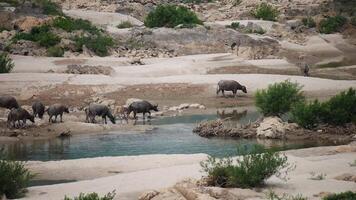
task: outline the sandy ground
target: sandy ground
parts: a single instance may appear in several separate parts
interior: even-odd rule
[[[206,159],[206,155],[202,154],[194,155],[150,155],[144,156],[110,157],[43,162],[33,161],[27,163],[27,166],[34,172],[38,173],[42,178],[51,179],[74,179],[83,181],[46,186],[30,187],[28,195],[25,199],[34,199],[38,200],[43,199],[62,199],[64,195],[73,196],[77,195],[81,192],[90,192],[95,191],[101,194],[116,190],[118,199],[136,199],[141,192],[154,189],[160,189],[172,186],[177,182],[186,178],[194,178],[199,179],[203,174],[200,170],[199,162]],[[296,169],[290,173],[289,180],[285,182],[273,177],[267,181],[267,186],[260,193],[265,192],[269,187],[278,193],[298,194],[302,194],[310,199],[320,199],[314,196],[322,192],[340,192],[350,190],[356,190],[356,183],[352,182],[336,180],[334,178],[345,173],[356,174],[356,167],[349,166],[355,159],[356,153],[356,149],[354,145],[345,145],[347,146],[325,147],[321,147],[297,150],[286,151],[289,162],[296,164]],[[324,180],[311,180],[311,172],[327,174]]]

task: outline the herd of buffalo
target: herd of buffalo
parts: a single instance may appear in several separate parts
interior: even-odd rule
[[[47,109],[41,101],[37,100],[33,101],[32,108],[33,114],[30,114],[26,109],[22,108],[14,97],[7,95],[3,95],[5,96],[0,96],[0,107],[2,107],[10,110],[10,111],[7,117],[7,124],[9,128],[18,128],[22,127],[26,125],[26,121],[30,120],[33,124],[36,116],[42,119],[46,111],[49,116],[49,123],[57,122],[57,117],[60,116],[60,122],[62,122],[63,113],[69,113],[69,108],[65,105],[57,103],[58,104],[49,105]],[[113,123],[115,124],[115,118],[110,110],[108,106],[99,104],[92,103],[84,109],[86,116],[86,122],[95,123],[95,116],[101,116],[105,124],[107,123],[107,117]],[[135,120],[137,113],[142,113],[144,119],[147,112],[151,117],[151,111],[158,111],[158,105],[152,105],[150,102],[142,100],[131,103],[129,106],[124,108],[123,113],[125,118],[133,112]],[[220,90],[225,97],[224,91],[231,91],[236,96],[237,91],[241,89],[244,93],[248,93],[246,87],[233,80],[222,80],[218,82],[218,84],[216,92],[218,96]]]

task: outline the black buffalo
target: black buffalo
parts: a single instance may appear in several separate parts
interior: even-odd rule
[[[18,122],[18,127],[20,127],[21,125],[21,120],[22,122],[22,126],[27,125],[26,124],[26,121],[27,119],[34,123],[34,116],[32,115],[26,110],[20,107],[21,108],[15,108],[11,109],[10,114],[9,112],[7,121],[8,127],[16,127],[16,122]]]
[[[153,110],[157,112],[158,110],[158,105],[153,105],[147,101],[138,101],[130,104],[127,111],[127,115],[128,115],[132,112],[134,112],[134,117],[136,120],[136,114],[139,113],[143,113],[143,119],[145,119],[145,114],[148,113],[149,113],[149,117],[151,117],[151,112],[149,111]]]
[[[0,96],[0,107],[6,108],[11,110],[13,108],[19,108],[19,105],[17,101],[14,97],[7,95],[3,95],[5,96]]]
[[[41,102],[37,100],[38,101],[35,101],[32,105],[33,114],[36,118],[37,115],[40,119],[42,119],[45,111],[45,106],[41,103],[43,102]]]
[[[246,87],[240,84],[236,81],[232,80],[222,80],[218,82],[217,91],[216,90],[217,96],[221,90],[224,97],[225,96],[224,91],[232,91],[235,97],[238,90],[242,90],[245,93],[247,93],[247,91]]]
[[[69,110],[67,106],[60,104],[54,104],[48,107],[47,112],[49,116],[49,122],[53,122],[52,117],[55,116],[55,118],[54,122],[58,121],[57,120],[57,117],[59,114],[60,118],[60,122],[63,122],[62,117],[62,116],[64,112],[69,113]]]
[[[86,121],[88,122],[95,123],[95,117],[97,116],[101,116],[104,121],[105,124],[107,124],[107,120],[106,118],[107,116],[114,125],[116,123],[115,118],[112,114],[108,106],[99,104],[90,104],[88,108],[85,109],[86,117]]]

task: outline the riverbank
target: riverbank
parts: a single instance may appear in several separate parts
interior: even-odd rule
[[[45,179],[74,179],[83,181],[45,186],[30,187],[29,192],[24,199],[34,199],[38,200],[45,199],[61,199],[66,195],[73,196],[77,195],[81,192],[97,192],[101,194],[116,190],[117,195],[116,199],[125,200],[137,199],[140,194],[146,191],[153,190],[161,191],[162,196],[166,190],[161,190],[172,186],[178,182],[188,178],[200,179],[203,175],[200,169],[199,162],[206,159],[206,154],[196,154],[194,155],[157,155],[112,157],[94,158],[45,162],[31,161],[26,164],[33,172],[39,173]],[[356,174],[356,168],[348,164],[354,162],[356,154],[356,143],[348,145],[328,147],[320,147],[286,151],[289,161],[296,164],[296,169],[289,174],[289,179],[286,183],[274,177],[269,179],[265,188],[252,192],[257,193],[257,199],[263,199],[264,192],[271,189],[280,194],[286,193],[291,194],[301,194],[311,199],[320,199],[320,195],[327,193],[339,192],[356,189],[356,182],[337,180],[334,178],[345,174]],[[325,178],[321,180],[311,180],[311,172],[327,174]],[[243,190],[241,195],[251,193],[251,190]],[[247,199],[248,195],[241,199]],[[232,191],[237,189],[227,189]]]

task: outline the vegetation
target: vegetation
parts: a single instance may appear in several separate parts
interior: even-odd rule
[[[305,17],[307,18],[303,18],[302,21],[303,25],[309,28],[313,28],[316,27],[316,23],[314,19],[311,17]]]
[[[12,60],[8,55],[7,53],[3,52],[4,53],[0,53],[0,73],[7,73],[11,72],[12,68],[13,70],[14,64]]]
[[[269,85],[267,89],[259,90],[257,91],[255,96],[256,100],[255,104],[261,111],[265,115],[276,115],[278,116],[282,114],[287,113],[291,109],[293,105],[304,101],[304,97],[301,91],[302,87],[297,83],[293,83],[288,80],[280,83],[276,83],[272,85]]]
[[[191,11],[187,8],[182,6],[172,5],[159,5],[159,6],[148,14],[144,21],[145,26],[152,28],[155,27],[168,27],[172,28],[178,25],[183,24],[202,24],[202,23],[198,18],[195,13]]]
[[[252,13],[256,18],[271,21],[276,21],[279,14],[278,10],[271,5],[270,5],[266,3],[261,3]]]
[[[50,0],[33,0],[34,5],[36,5],[41,8],[42,8],[43,12],[43,14],[50,15],[63,15],[62,9],[61,8],[57,3],[53,2]]]
[[[246,146],[238,150],[238,152],[241,156],[241,158],[237,158],[236,162],[231,158],[229,157],[218,160],[213,157],[209,157],[207,161],[201,162],[202,169],[208,174],[208,184],[213,186],[228,187],[237,187],[248,188],[262,185],[266,179],[270,177],[275,174],[278,174],[280,170],[290,165],[287,161],[287,157],[284,155],[272,150],[265,150],[262,146],[256,145],[249,151],[246,150]]]
[[[349,163],[350,167],[356,167],[356,160],[354,160],[353,163]]]
[[[281,196],[277,195],[275,192],[271,191],[269,191],[266,195],[266,199],[271,200],[305,200],[309,199],[306,197],[304,197],[300,194],[299,194],[295,196],[290,195],[286,194],[284,194]]]
[[[50,32],[50,27],[47,25],[41,25],[43,26],[33,27],[30,32],[31,33],[20,32],[15,35],[13,39],[13,41],[22,40],[20,39],[36,42],[41,46],[46,47],[50,47],[55,45],[59,43],[60,42],[60,38],[54,34]]]
[[[329,17],[320,21],[319,26],[319,32],[322,33],[327,34],[334,33],[340,31],[343,26],[347,23],[347,18],[339,15],[334,17]]]
[[[351,18],[350,23],[354,26],[356,26],[356,16],[355,16]]]
[[[57,17],[53,22],[53,27],[59,28],[64,30],[67,32],[72,32],[78,30],[83,30],[88,32],[92,34],[100,34],[100,30],[89,21],[88,20],[78,19],[74,19],[70,17],[64,16],[66,17]]]
[[[63,48],[56,46],[54,46],[47,49],[47,56],[52,57],[63,57],[64,53],[64,52]]]
[[[85,36],[75,37],[74,39],[76,47],[78,51],[83,51],[83,45],[84,45],[89,49],[99,56],[107,56],[108,54],[108,48],[114,46],[114,42],[112,38],[108,36],[106,36],[99,34],[100,35],[90,36]]]
[[[23,197],[26,192],[26,186],[27,188],[29,182],[34,176],[34,175],[30,173],[28,169],[26,169],[23,162],[15,161],[10,160],[1,156],[0,157],[0,196],[4,195],[8,198],[18,198]]]
[[[111,192],[107,194],[103,197],[101,197],[96,193],[95,192],[93,193],[88,194],[80,193],[81,194],[77,197],[73,198],[73,199],[66,196],[64,199],[65,200],[113,200],[116,194],[115,195],[115,191],[114,191],[112,192]]]
[[[240,23],[238,22],[232,22],[231,24],[226,26],[228,28],[234,29],[235,30],[239,28],[240,27]]]
[[[305,128],[313,128],[322,123],[334,125],[343,125],[347,123],[354,122],[356,121],[356,90],[351,88],[348,91],[344,91],[325,102],[320,103],[316,100],[312,103],[301,102],[297,104],[292,108],[291,112],[292,120],[298,124]]]
[[[336,194],[328,195],[328,196],[323,198],[323,200],[352,200],[356,199],[356,192],[348,191],[346,192],[344,192]]]
[[[129,21],[125,21],[121,22],[118,26],[117,24],[117,28],[121,29],[125,28],[129,28],[133,27],[133,24]]]

